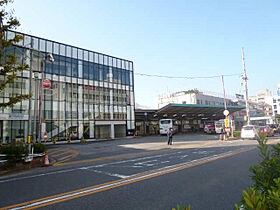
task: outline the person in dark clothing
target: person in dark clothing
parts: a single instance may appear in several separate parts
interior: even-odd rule
[[[170,129],[169,127],[168,133],[167,131],[168,141],[168,145],[172,145],[173,132],[171,127]]]

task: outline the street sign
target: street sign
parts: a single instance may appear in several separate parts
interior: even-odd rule
[[[31,144],[31,136],[29,134],[28,139],[28,144]]]
[[[223,114],[226,116],[229,115],[229,111],[228,110],[224,110]]]
[[[228,119],[223,120],[225,121],[225,127],[230,127],[229,119]]]
[[[44,79],[43,82],[43,87],[46,88],[50,88],[51,87],[51,83],[50,80],[46,79]]]
[[[231,129],[229,128],[231,127],[226,127],[225,130],[228,134],[229,133]]]
[[[45,132],[44,135],[44,140],[46,143],[47,139],[47,132]]]

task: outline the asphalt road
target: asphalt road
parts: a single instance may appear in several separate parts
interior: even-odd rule
[[[242,190],[250,185],[249,167],[257,163],[258,153],[256,141],[243,141],[239,140],[223,142],[217,140],[218,136],[198,134],[194,135],[178,135],[174,137],[174,142],[172,146],[167,146],[166,137],[151,137],[79,144],[49,145],[49,154],[54,163],[52,167],[38,169],[0,178],[0,207],[18,208],[25,207],[52,209],[170,209],[178,204],[191,204],[192,209],[232,209],[235,203],[239,202]],[[279,141],[274,138],[274,142]]]

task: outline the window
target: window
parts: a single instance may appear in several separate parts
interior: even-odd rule
[[[85,79],[89,79],[89,67],[88,62],[83,62],[83,78]]]
[[[81,78],[83,77],[83,62],[79,60],[78,63],[78,77]]]
[[[88,76],[90,80],[93,80],[94,78],[94,64],[90,62],[88,68],[88,72],[89,76]]]
[[[162,120],[161,119],[160,124],[170,124],[171,122],[171,120]]]
[[[78,77],[78,60],[74,59],[72,59],[72,77]]]

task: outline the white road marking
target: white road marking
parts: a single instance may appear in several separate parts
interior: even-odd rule
[[[34,178],[43,176],[57,174],[70,172],[75,170],[79,170],[81,168],[73,168],[75,169],[70,169],[58,171],[53,172],[45,173],[34,175],[24,177],[14,178],[4,180],[0,180],[0,183],[3,183],[8,182],[21,180],[26,179]]]
[[[171,161],[163,161],[161,162],[160,163],[160,164],[169,163]]]
[[[220,158],[229,156],[233,154],[235,154],[231,152],[227,152],[219,155],[214,155],[207,158],[208,159],[204,158],[200,159],[196,162],[192,161],[181,164],[178,164],[170,166],[164,170],[158,169],[154,170],[149,173],[145,172],[140,176],[134,175],[130,176],[130,178],[124,180],[122,179],[116,182],[93,188],[61,196],[44,200],[41,200],[36,202],[13,208],[12,209],[14,210],[27,208],[34,207],[40,205],[49,203],[55,201],[57,201],[88,193],[93,193],[93,192],[111,187],[117,186],[123,184],[129,183],[135,181],[140,181],[144,179],[152,177],[170,172],[182,169],[196,165],[200,163],[203,163],[215,160]]]
[[[91,171],[98,173],[107,175],[117,177],[122,178],[122,179],[130,177],[130,176],[123,175],[114,173],[110,173],[108,172],[102,171],[91,169],[88,170]]]
[[[182,159],[189,156],[190,155],[184,155],[180,157]]]
[[[135,163],[133,164],[136,165],[140,165],[151,166],[155,164],[149,164],[152,162],[156,162],[159,160],[150,160],[148,161],[141,162]]]
[[[0,180],[0,183],[2,183],[16,181],[27,179],[30,179],[38,177],[47,176],[56,174],[65,173],[71,172],[77,170],[83,170],[93,168],[102,167],[106,166],[119,164],[124,163],[132,162],[136,162],[140,160],[144,160],[153,158],[157,158],[161,157],[174,155],[182,153],[182,151],[179,151],[175,152],[166,154],[151,156],[129,160],[115,162],[104,164],[88,166],[89,167],[81,167],[70,169],[63,170],[46,173],[39,174],[35,175],[27,176],[23,177],[15,178]],[[139,165],[141,166],[139,166],[135,165],[130,167],[140,168],[143,166]],[[197,160],[193,160],[191,161],[195,161]],[[197,152],[192,152],[195,153]],[[229,152],[231,152],[230,150]],[[168,165],[167,167],[169,167]],[[165,166],[164,168],[166,168]]]
[[[87,168],[93,168],[102,167],[110,165],[120,164],[125,163],[131,162],[135,162],[143,160],[145,160],[149,159],[162,157],[167,156],[175,155],[179,153],[180,152],[173,152],[175,153],[171,153],[159,155],[151,156],[140,158],[133,159],[129,160],[120,161],[116,162],[108,163],[97,165],[90,166]]]

